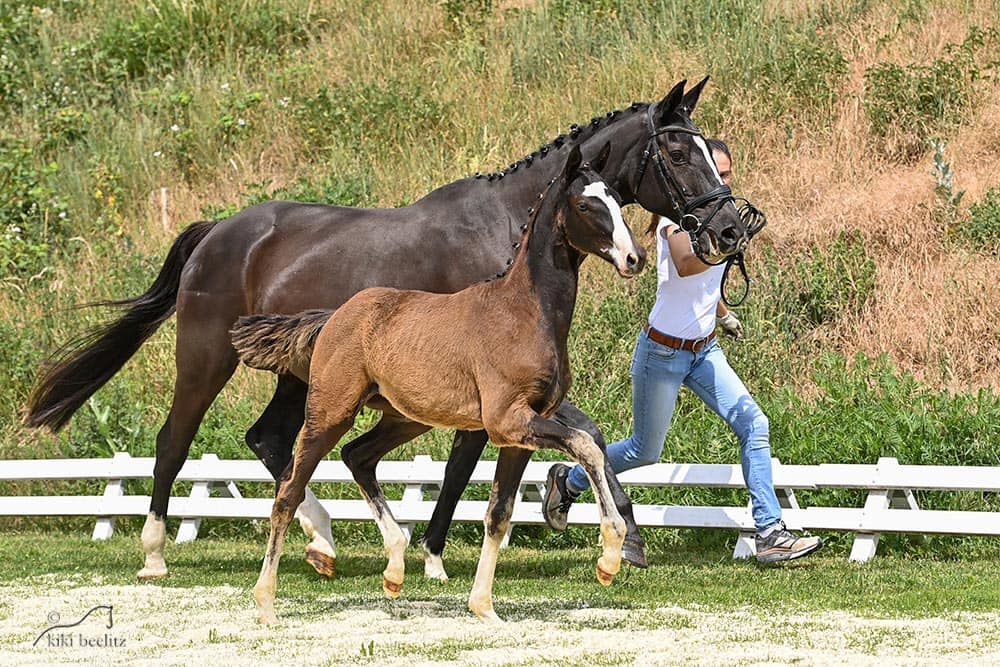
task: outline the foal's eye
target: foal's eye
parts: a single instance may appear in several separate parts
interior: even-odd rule
[[[578,210],[581,212],[585,212],[589,211],[589,206],[586,202],[580,201],[577,205]]]

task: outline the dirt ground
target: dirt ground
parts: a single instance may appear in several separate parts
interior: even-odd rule
[[[205,588],[171,588],[154,585],[114,586],[53,578],[26,585],[0,586],[0,665],[72,664],[221,665],[297,664],[302,665],[411,664],[416,665],[602,664],[671,665],[885,665],[1000,664],[1000,613],[952,615],[944,618],[868,618],[842,612],[759,614],[749,607],[726,611],[673,607],[653,609],[580,609],[555,601],[497,601],[497,610],[508,622],[498,627],[482,624],[466,611],[464,597],[450,593],[421,601],[336,596],[277,600],[281,626],[268,629],[257,624],[249,590],[228,586]],[[99,608],[76,627],[45,630],[54,625],[72,625],[98,604],[113,606],[113,624],[109,629],[107,611]]]

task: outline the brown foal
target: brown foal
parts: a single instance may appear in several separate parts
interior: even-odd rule
[[[271,517],[271,534],[254,594],[261,622],[276,622],[274,604],[278,563],[286,531],[317,464],[353,425],[356,414],[366,403],[385,412],[385,418],[409,425],[413,437],[435,426],[468,430],[485,429],[495,446],[523,448],[525,462],[533,449],[553,447],[582,464],[591,480],[600,509],[603,552],[596,565],[599,582],[608,586],[620,567],[625,524],[613,500],[609,485],[610,467],[592,435],[550,419],[571,386],[566,343],[576,297],[579,263],[588,252],[607,260],[625,277],[635,276],[644,266],[645,254],[622,219],[616,198],[597,173],[610,152],[607,144],[592,164],[582,163],[579,149],[573,148],[560,176],[549,182],[523,228],[525,236],[509,271],[499,280],[476,284],[452,295],[376,287],[358,293],[332,314],[312,311],[292,316],[257,316],[239,319],[232,336],[239,355],[250,367],[299,372],[311,352],[305,426],[290,468],[281,476]],[[483,620],[499,620],[492,608],[492,588],[498,550],[509,521],[523,464],[512,464],[503,479],[500,470],[492,489],[481,556],[468,607]],[[388,558],[382,585],[389,596],[398,596],[403,581],[406,538],[393,517],[374,475],[374,463],[354,472],[380,528]],[[365,444],[364,435],[346,447],[343,456]]]

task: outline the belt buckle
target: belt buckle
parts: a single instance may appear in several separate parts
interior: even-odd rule
[[[704,347],[711,335],[696,339],[691,340],[691,351],[695,353],[700,352]]]

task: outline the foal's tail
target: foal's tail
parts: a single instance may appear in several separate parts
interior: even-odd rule
[[[135,298],[91,304],[123,308],[126,312],[116,320],[98,327],[65,345],[50,357],[43,374],[28,400],[23,421],[29,427],[48,427],[56,431],[63,427],[78,408],[119,370],[174,311],[182,270],[194,250],[216,223],[210,220],[191,224],[175,240],[156,279],[146,292]]]
[[[308,368],[315,342],[321,330],[334,312],[330,310],[307,310],[294,315],[254,315],[239,318],[231,331],[232,342],[240,358],[247,366],[276,373],[288,373],[297,368]]]

